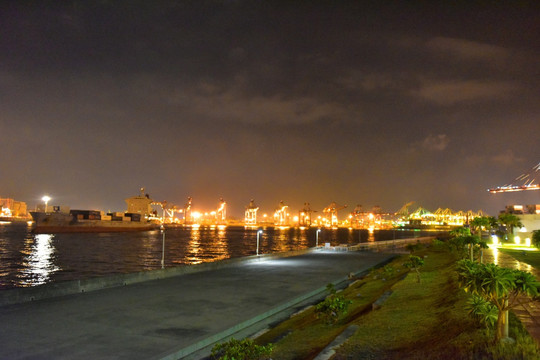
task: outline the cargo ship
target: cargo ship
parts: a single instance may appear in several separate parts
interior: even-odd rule
[[[33,231],[35,233],[51,233],[108,232],[146,231],[160,228],[159,223],[151,221],[141,217],[139,213],[105,213],[101,211],[91,210],[70,210],[69,213],[61,212],[52,212],[48,213],[42,212],[30,212],[35,224]]]
[[[151,205],[154,202],[149,198],[148,194],[144,194],[144,187],[141,191],[141,195],[132,197],[125,200],[129,209],[125,212],[106,212],[95,210],[72,210],[63,206],[50,206],[47,208],[29,212],[35,224],[33,231],[35,233],[79,233],[86,232],[91,233],[110,232],[146,231],[158,229],[160,226],[160,221],[154,216],[156,212],[152,210]]]

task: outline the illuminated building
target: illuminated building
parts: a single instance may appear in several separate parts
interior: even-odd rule
[[[25,202],[15,201],[14,199],[6,198],[0,198],[0,218],[18,218],[23,220],[28,218],[27,208],[27,204]]]
[[[245,213],[245,217],[244,219],[245,225],[256,225],[257,223],[257,212],[259,208],[256,206],[253,199],[251,199],[250,204],[246,208]]]
[[[363,211],[362,205],[357,205],[351,213],[349,217],[350,221],[349,227],[360,229],[360,228],[367,229],[380,229],[391,228],[393,225],[393,220],[394,214],[387,213],[383,213],[381,207],[377,205],[373,207],[371,211]]]
[[[519,219],[523,226],[522,228],[514,227],[513,231],[515,235],[520,237],[525,240],[525,239],[529,239],[529,242],[532,237],[532,232],[536,230],[540,230],[540,204],[536,204],[534,205],[512,205],[506,206],[505,210],[501,213],[509,213],[515,215]]]

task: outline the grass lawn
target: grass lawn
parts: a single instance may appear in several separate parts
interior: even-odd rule
[[[526,251],[517,249],[513,249],[508,247],[499,247],[498,250],[505,253],[510,255],[517,260],[528,264],[532,266],[537,269],[540,269],[540,251],[535,250],[533,251]]]
[[[408,271],[403,265],[409,255],[402,256],[383,268],[375,270],[343,291],[343,295],[352,301],[347,313],[335,324],[329,324],[317,317],[313,307],[280,324],[255,340],[259,344],[274,343],[273,359],[312,359],[346,328],[354,323],[360,327],[338,350],[333,359],[534,359],[540,359],[540,353],[535,342],[523,328],[517,318],[511,314],[510,335],[517,340],[515,345],[493,344],[493,334],[471,319],[467,313],[466,306],[469,295],[458,287],[454,270],[455,257],[445,249],[433,247],[416,252],[415,255],[425,256],[425,265],[421,270],[421,283],[416,283],[416,275]],[[371,311],[371,304],[390,288],[393,292],[380,309]]]

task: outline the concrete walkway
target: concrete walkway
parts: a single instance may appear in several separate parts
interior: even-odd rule
[[[540,344],[540,301],[530,301],[527,299],[523,299],[521,305],[511,310],[518,316],[518,317],[532,337]],[[484,252],[484,256],[485,262],[490,262],[506,268],[516,269],[532,273],[540,281],[540,270],[537,269],[526,263],[520,262],[513,257],[500,251],[495,251],[491,249],[486,249]]]
[[[269,321],[277,321],[324,294],[327,283],[346,284],[348,274],[361,272],[389,259],[392,255],[367,252],[346,252],[316,251],[302,255],[265,261],[245,262],[224,268],[96,291],[71,295],[0,307],[0,359],[155,359],[200,358],[206,354],[213,341],[223,341],[224,336],[236,334],[237,338],[248,336],[265,327]]]

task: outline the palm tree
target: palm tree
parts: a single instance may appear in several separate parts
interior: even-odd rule
[[[491,216],[486,217],[488,218],[489,224],[489,228],[490,230],[497,229],[499,225],[497,218]]]
[[[480,249],[480,263],[483,263],[483,250],[489,248],[486,241],[480,240],[478,244],[478,245]]]
[[[507,234],[513,234],[513,231],[514,227],[518,227],[522,229],[523,225],[520,220],[516,215],[508,213],[503,213],[499,215],[498,220],[500,224],[505,226],[507,230]]]
[[[516,298],[522,295],[533,297],[538,295],[540,284],[532,274],[524,271],[502,268],[494,264],[481,264],[466,260],[460,260],[457,267],[459,283],[466,291],[470,291],[472,294],[480,296],[498,309],[497,323],[496,340],[500,340],[508,337],[508,310],[517,305]]]
[[[472,235],[467,235],[469,236],[464,236],[463,239],[464,244],[468,244],[470,256],[470,261],[474,261],[474,256],[473,258],[474,251],[474,247],[479,244],[480,241],[478,236]]]
[[[482,229],[484,228],[490,231],[494,227],[496,223],[496,219],[494,217],[484,216],[479,216],[481,217],[476,217],[472,220],[470,224],[473,229],[475,229],[476,234],[480,240],[474,245],[478,245],[480,249],[480,262],[483,263],[483,249],[488,248],[486,241],[482,241]]]
[[[466,227],[460,227],[456,228],[451,231],[450,230],[450,235],[454,237],[458,237],[471,235],[470,228]]]
[[[490,227],[490,221],[489,217],[483,216],[479,217],[475,217],[470,223],[472,229],[474,229],[477,235],[481,240],[482,238],[482,229],[486,227],[486,229]]]
[[[540,249],[540,230],[534,230],[532,233],[532,242],[534,245],[536,247]]]

